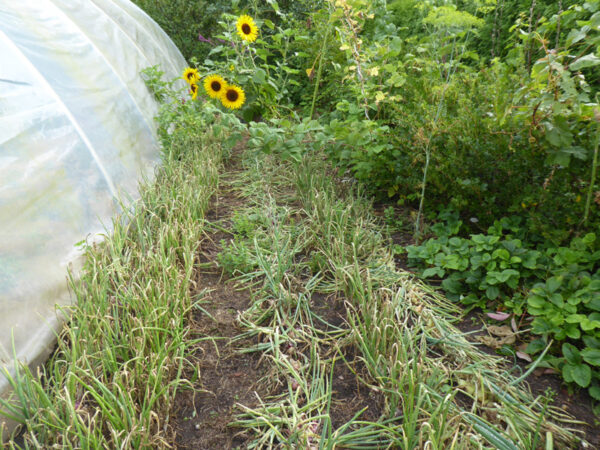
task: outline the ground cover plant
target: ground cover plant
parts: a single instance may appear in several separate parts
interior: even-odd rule
[[[596,269],[600,255],[596,248],[596,236],[593,232],[572,240],[569,247],[531,247],[513,234],[519,230],[510,220],[497,221],[485,234],[474,234],[469,238],[462,238],[449,234],[426,241],[423,245],[406,247],[408,261],[423,268],[423,278],[443,278],[441,285],[449,297],[469,307],[493,308],[510,312],[521,323],[529,315],[534,320],[527,325],[532,333],[541,337],[531,341],[525,350],[527,355],[539,355],[548,345],[559,356],[547,357],[540,365],[558,370],[565,380],[586,389],[594,399],[600,400],[600,374],[597,369],[600,363],[600,273]],[[503,321],[512,315],[505,314]]]
[[[520,383],[538,367],[556,370],[570,388],[583,388],[600,401],[600,293],[599,192],[596,177],[600,131],[598,88],[600,1],[532,1],[300,0],[293,2],[138,2],[161,22],[177,16],[182,24],[168,29],[191,63],[181,72],[189,87],[178,93],[157,67],[144,71],[149,87],[163,104],[157,122],[164,149],[164,166],[136,209],[117,221],[105,245],[89,249],[88,264],[81,281],[73,281],[78,304],[40,381],[24,368],[11,376],[20,403],[2,402],[5,412],[25,426],[24,446],[120,447],[133,448],[195,445],[173,437],[184,427],[190,439],[198,439],[189,425],[201,415],[198,433],[209,432],[213,415],[220,416],[215,448],[234,442],[252,448],[568,448],[581,444],[573,419],[550,403],[550,395],[532,398]],[[479,350],[452,323],[462,312],[458,305],[486,310],[494,321],[510,323],[530,344],[525,348],[500,347],[532,363],[522,372]],[[390,246],[385,224],[373,216],[372,200],[405,207],[413,246]],[[232,363],[237,355],[248,368],[243,387],[262,386],[254,400],[244,393],[220,396],[218,370],[205,367],[202,357],[225,365],[227,386],[240,376]],[[440,282],[444,296],[396,266],[399,255],[415,266],[424,280]],[[195,407],[196,393],[201,400],[227,398],[227,408],[202,410]],[[235,196],[226,213],[218,210],[223,195]],[[234,307],[216,307],[220,294],[231,297]],[[228,292],[235,283],[249,293],[242,299]],[[398,224],[392,207],[384,217],[388,228]],[[223,170],[223,161],[238,165],[233,173]],[[191,393],[177,410],[177,400],[185,390]],[[201,284],[208,281],[217,285],[212,292]],[[232,281],[224,286],[218,271]]]

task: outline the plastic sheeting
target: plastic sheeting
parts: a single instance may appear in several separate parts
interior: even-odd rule
[[[50,353],[60,326],[59,307],[71,303],[67,280],[68,267],[81,256],[75,244],[105,232],[121,201],[137,198],[137,182],[144,173],[150,175],[160,156],[153,121],[158,108],[142,80],[140,70],[158,64],[169,79],[178,77],[185,65],[183,57],[164,32],[143,12],[127,0],[0,0],[0,368],[11,368],[15,353],[19,360],[32,366],[41,363]],[[0,375],[0,395],[7,395],[8,381]]]

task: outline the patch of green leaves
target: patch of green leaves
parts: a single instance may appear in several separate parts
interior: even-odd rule
[[[441,285],[449,297],[464,304],[469,308],[478,307],[485,309],[506,309],[518,315],[526,314],[532,316],[532,332],[543,337],[537,343],[529,346],[528,352],[532,354],[539,353],[550,339],[562,344],[557,345],[554,352],[557,356],[546,358],[545,365],[557,369],[566,381],[590,390],[590,394],[597,394],[600,382],[600,256],[595,235],[591,233],[573,240],[568,247],[552,247],[538,250],[511,235],[504,226],[510,221],[497,221],[487,234],[476,234],[466,238],[445,235],[425,242],[421,245],[407,247],[409,262],[421,267],[421,277],[443,279]]]

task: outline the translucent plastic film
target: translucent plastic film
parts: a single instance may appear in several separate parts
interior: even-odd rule
[[[159,155],[153,120],[158,108],[141,79],[140,70],[157,64],[171,78],[177,77],[186,63],[180,53],[160,28],[134,5],[124,0],[0,0],[0,367],[12,368],[13,354],[22,362],[32,365],[39,364],[50,353],[60,321],[57,307],[72,303],[67,288],[67,267],[78,259],[77,241],[93,239],[108,230],[121,202],[137,198],[137,184],[142,175],[150,175]],[[0,395],[6,395],[7,381],[0,375]]]

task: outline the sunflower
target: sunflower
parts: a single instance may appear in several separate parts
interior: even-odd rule
[[[196,83],[200,80],[200,76],[198,70],[194,68],[187,67],[184,71],[183,74],[183,79],[185,79],[190,85]]]
[[[196,100],[198,93],[199,89],[197,84],[194,83],[190,85],[190,94],[192,98],[192,100]]]
[[[250,16],[246,15],[242,15],[237,21],[236,26],[238,34],[242,39],[251,42],[255,41],[258,35],[258,29],[254,21]]]
[[[208,95],[212,98],[218,98],[222,93],[227,86],[227,83],[221,76],[213,74],[205,78],[204,83],[204,88]]]
[[[233,109],[238,109],[244,104],[245,100],[245,94],[242,88],[238,86],[234,85],[228,85],[225,89],[220,97],[221,102],[226,108]]]

